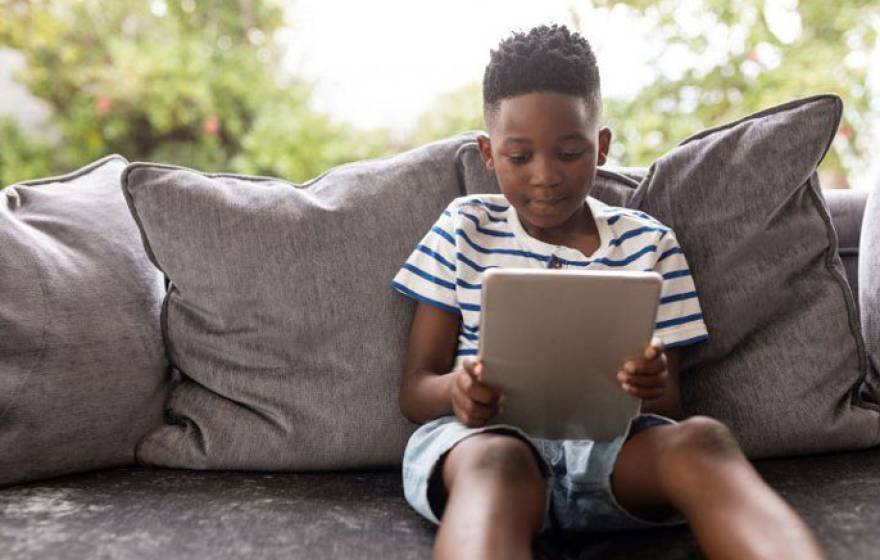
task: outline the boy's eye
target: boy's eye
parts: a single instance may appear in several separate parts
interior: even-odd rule
[[[578,159],[584,152],[580,151],[581,152],[563,152],[559,154],[560,159],[567,160],[569,161]]]
[[[528,154],[508,154],[507,157],[509,160],[515,163],[524,163],[528,160],[529,156]]]

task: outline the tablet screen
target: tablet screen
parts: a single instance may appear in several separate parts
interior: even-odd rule
[[[624,361],[641,356],[653,333],[662,281],[656,272],[620,272],[531,269],[492,269],[484,276],[481,297],[480,356],[484,364],[484,382],[502,390],[507,396],[505,411],[492,421],[514,425],[535,437],[554,439],[586,439],[609,441],[628,430],[629,420],[639,413],[640,400],[624,392],[617,381],[616,373]]]

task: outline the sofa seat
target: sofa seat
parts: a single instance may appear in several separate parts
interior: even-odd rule
[[[403,497],[399,471],[306,474],[158,469],[126,467],[68,476],[5,488],[0,494],[0,557],[7,559],[81,559],[85,558],[168,559],[308,558],[313,559],[366,558],[397,559],[430,558],[435,528],[410,509]],[[770,484],[802,515],[833,559],[880,559],[880,448],[871,450],[756,462],[757,467]],[[539,541],[537,558],[674,559],[702,558],[689,528],[678,528],[586,536]]]

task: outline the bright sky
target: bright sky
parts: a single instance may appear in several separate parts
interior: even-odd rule
[[[347,0],[296,0],[287,10],[288,27],[278,38],[286,47],[285,70],[316,83],[316,107],[361,128],[388,127],[403,133],[438,96],[471,82],[480,82],[491,49],[513,30],[526,31],[538,24],[563,23],[587,36],[597,56],[605,97],[628,97],[653,80],[659,70],[675,79],[684,67],[712,67],[730,47],[735,51],[745,40],[717,26],[696,0],[681,0],[677,16],[688,24],[684,27],[713,38],[713,45],[698,59],[684,49],[669,48],[660,37],[653,36],[644,20],[620,4],[611,10],[597,9],[584,0],[446,0],[442,3],[405,0],[374,0],[366,3]],[[794,40],[801,32],[796,0],[766,0],[765,8],[770,30],[783,42]],[[867,188],[880,173],[880,157],[857,177],[851,179],[855,188]],[[880,45],[868,62],[875,91],[880,90]],[[650,54],[663,51],[662,66],[656,69],[646,64]],[[775,52],[757,52],[771,66],[780,63]],[[873,135],[880,141],[880,123],[875,123]]]
[[[376,0],[369,2],[354,2],[343,0],[298,0],[287,12],[291,30],[281,38],[290,47],[284,67],[291,72],[318,81],[318,104],[346,121],[365,127],[389,126],[393,128],[406,127],[440,94],[470,82],[480,82],[492,48],[513,30],[525,31],[538,24],[563,23],[572,26],[572,0],[544,0],[540,2],[515,2],[499,0],[447,0],[443,2],[416,2],[409,0]],[[602,75],[604,95],[631,95],[651,79],[652,72],[640,54],[648,45],[625,9],[617,9],[600,17],[584,2],[578,2],[585,7],[575,10],[596,53]]]

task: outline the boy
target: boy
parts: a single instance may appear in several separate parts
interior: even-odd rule
[[[586,40],[560,26],[542,26],[501,41],[484,74],[484,114],[488,135],[477,139],[484,162],[496,174],[502,195],[465,196],[452,202],[393,279],[392,287],[417,300],[399,403],[404,416],[423,425],[411,436],[404,458],[404,491],[411,506],[439,526],[434,552],[437,558],[529,558],[533,536],[549,529],[596,531],[643,528],[689,521],[706,555],[713,558],[822,558],[821,550],[803,522],[759,477],[722,423],[699,416],[676,422],[681,415],[678,380],[678,347],[703,341],[708,337],[687,263],[672,231],[644,213],[605,205],[589,196],[598,165],[604,164],[611,140],[611,130],[601,127],[601,100],[596,60]],[[503,395],[481,382],[483,366],[477,359],[481,274],[496,266],[655,270],[665,277],[654,338],[640,361],[624,363],[618,373],[621,389],[643,399],[643,414],[632,421],[629,431],[611,442],[544,440],[490,422],[503,405]]]

